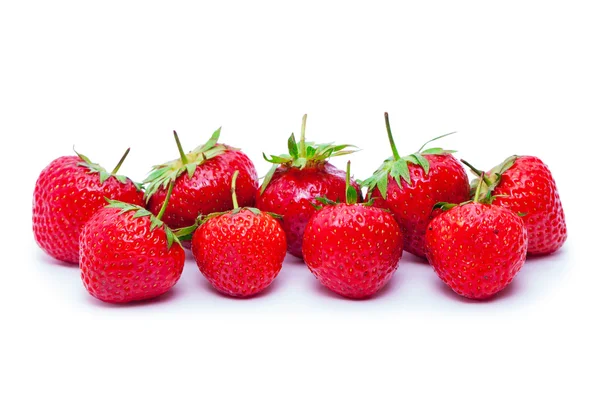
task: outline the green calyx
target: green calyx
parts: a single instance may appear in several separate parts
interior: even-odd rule
[[[438,209],[445,211],[449,210],[457,206],[462,206],[471,203],[492,204],[495,199],[500,196],[492,196],[491,190],[484,189],[484,187],[487,188],[487,184],[488,180],[486,176],[485,172],[480,172],[479,178],[473,180],[472,184],[475,183],[474,192],[471,199],[466,201],[459,204],[444,202],[439,202],[434,205],[433,210]],[[467,163],[462,160],[464,163]]]
[[[358,197],[358,195],[356,189],[352,185],[350,179],[350,170],[351,162],[349,161],[347,162],[346,175],[345,189],[346,199],[346,204],[353,205],[351,204],[356,204]]]
[[[358,193],[355,187],[351,183],[350,168],[352,162],[348,161],[346,170],[345,191],[345,204],[351,205],[357,203],[358,199]],[[334,201],[324,197],[318,197],[314,198],[319,204],[311,204],[315,209],[320,210],[324,206],[340,204],[340,201]],[[374,199],[370,199],[367,203],[362,203],[363,205],[368,206],[372,206],[374,203]]]
[[[82,161],[78,165],[86,168],[90,171],[88,173],[99,173],[100,184],[103,184],[108,178],[112,176],[120,182],[126,185],[128,178],[123,175],[117,175],[117,173],[130,151],[130,148],[127,149],[116,166],[110,173],[106,171],[106,169],[100,165],[91,161],[88,157],[84,155],[79,153],[73,147],[73,150]],[[135,186],[138,190],[142,190],[142,185],[138,183],[131,181]]]
[[[191,179],[197,167],[212,158],[223,153],[227,150],[227,146],[217,143],[220,136],[221,127],[215,131],[207,142],[188,153],[184,152],[176,132],[173,132],[180,156],[180,158],[163,164],[153,166],[151,171],[143,182],[146,186],[145,196],[146,201],[161,188],[167,188],[170,183],[175,181],[179,176],[186,172]]]
[[[476,177],[476,178],[471,181],[471,195],[475,201],[483,202],[487,202],[487,199],[492,199],[492,193],[501,181],[502,175],[513,166],[518,156],[514,155],[504,160],[502,163],[496,166],[488,173],[485,172],[476,168],[468,162],[462,159],[460,161],[467,166]],[[480,186],[482,187],[477,194],[477,188]]]
[[[429,173],[430,167],[429,161],[423,156],[428,155],[438,155],[454,153],[454,150],[446,150],[440,147],[430,148],[423,150],[426,145],[434,141],[456,133],[453,132],[439,136],[424,143],[418,151],[407,156],[401,157],[396,147],[392,134],[389,121],[388,112],[384,114],[388,138],[393,155],[384,161],[382,165],[378,168],[372,176],[361,182],[362,186],[367,187],[370,193],[376,188],[378,188],[383,198],[387,199],[388,176],[391,176],[400,187],[403,179],[407,184],[411,184],[410,172],[408,167],[409,163],[420,166],[426,175]]]
[[[236,192],[236,181],[240,171],[236,170],[232,177],[231,189],[233,208],[232,210],[220,212],[216,212],[205,215],[199,215],[193,225],[175,230],[175,235],[181,240],[191,240],[193,234],[197,228],[211,219],[226,214],[230,214],[234,215],[243,210],[247,210],[256,215],[259,215],[264,212],[254,207],[239,207]],[[275,218],[282,218],[281,215],[269,212],[265,212]]]
[[[151,221],[150,231],[151,231],[157,228],[163,229],[166,235],[167,241],[167,247],[169,250],[174,242],[181,244],[177,236],[173,232],[161,219],[166,209],[173,188],[173,184],[171,184],[164,202],[157,216],[155,216],[149,211],[140,206],[116,200],[105,198],[108,203],[107,208],[116,208],[121,210],[121,214],[128,212],[134,212],[133,218],[149,217]]]
[[[301,169],[313,167],[326,162],[330,158],[350,154],[358,150],[355,146],[347,144],[335,145],[332,143],[316,144],[305,140],[305,132],[307,115],[305,114],[302,119],[302,123],[300,141],[297,141],[293,132],[288,139],[288,154],[274,155],[268,157],[263,152],[263,158],[268,162],[274,164],[265,177],[261,186],[261,193],[263,193],[271,180],[276,170],[279,165]]]

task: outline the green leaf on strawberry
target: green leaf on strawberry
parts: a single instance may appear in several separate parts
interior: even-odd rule
[[[191,240],[193,235],[197,228],[205,223],[209,220],[222,215],[229,214],[236,214],[243,210],[247,210],[255,215],[259,215],[263,213],[268,214],[274,218],[282,218],[282,216],[275,213],[262,211],[254,207],[240,207],[238,201],[236,193],[236,183],[239,172],[237,169],[232,176],[231,187],[231,191],[233,206],[232,210],[211,213],[206,215],[199,215],[194,224],[189,226],[183,227],[175,230],[174,235],[180,240]]]
[[[386,111],[385,116],[386,127],[393,156],[385,160],[372,176],[361,182],[362,186],[367,186],[369,192],[376,188],[380,191],[382,197],[386,200],[387,194],[388,176],[391,176],[399,186],[403,186],[401,182],[403,180],[410,185],[411,181],[408,163],[420,166],[424,171],[425,175],[429,174],[430,168],[430,163],[423,155],[440,155],[454,153],[454,150],[446,150],[440,147],[431,148],[423,150],[426,145],[434,141],[455,133],[453,132],[436,137],[424,143],[418,151],[412,154],[402,157],[398,153],[392,134],[389,121],[388,113]]]
[[[126,184],[128,179],[125,175],[117,175],[117,173],[130,151],[130,148],[127,149],[114,169],[110,173],[106,171],[106,169],[99,164],[93,162],[86,156],[77,152],[74,147],[73,150],[82,161],[78,165],[85,167],[90,171],[88,173],[99,173],[100,184],[103,184],[106,180],[112,176],[116,178],[120,183]],[[142,190],[142,185],[138,183],[132,181],[135,186],[138,190]]]
[[[493,168],[487,173],[484,172],[476,168],[468,162],[462,159],[460,161],[467,166],[474,175],[477,177],[471,181],[471,196],[475,196],[476,189],[480,182],[480,180],[483,180],[482,189],[479,196],[476,200],[482,200],[487,197],[490,197],[495,188],[500,184],[502,175],[513,166],[518,157],[516,154],[507,158],[501,163]]]
[[[134,212],[133,218],[143,218],[145,217],[150,218],[151,223],[150,228],[151,231],[157,228],[163,229],[166,235],[167,241],[167,247],[169,250],[174,242],[181,244],[177,236],[173,232],[161,219],[167,206],[173,187],[173,183],[171,183],[164,203],[158,215],[154,216],[151,212],[144,208],[136,205],[106,198],[105,199],[108,203],[107,208],[113,208],[121,210],[120,214],[130,212]]]
[[[355,146],[347,144],[335,145],[332,143],[317,144],[313,142],[307,142],[305,139],[305,132],[307,115],[305,114],[302,121],[301,136],[299,141],[297,141],[293,132],[288,139],[288,154],[272,155],[269,157],[263,153],[263,158],[268,162],[274,164],[265,176],[259,192],[262,194],[271,180],[277,168],[281,165],[302,169],[326,162],[330,158],[350,154],[358,150]]]
[[[194,175],[196,168],[208,160],[224,153],[227,149],[226,145],[217,144],[220,136],[221,127],[214,132],[209,140],[204,144],[196,148],[187,154],[184,152],[176,132],[174,131],[174,135],[180,155],[180,158],[170,161],[166,163],[153,166],[151,172],[143,182],[146,186],[145,197],[147,201],[159,188],[167,188],[170,182],[175,181],[182,173],[187,173],[190,178]]]

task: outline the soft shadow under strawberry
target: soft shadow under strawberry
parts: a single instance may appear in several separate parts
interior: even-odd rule
[[[440,280],[437,280],[435,287],[436,290],[450,300],[452,300],[467,304],[482,304],[502,301],[518,294],[521,290],[520,285],[518,281],[514,281],[504,289],[497,293],[497,294],[485,299],[471,299],[461,296],[453,291],[450,287]]]
[[[44,252],[42,251],[36,251],[36,257],[42,264],[46,264],[58,267],[62,267],[71,268],[75,270],[79,270],[79,265],[77,264],[64,262],[56,259],[50,256]]]
[[[149,299],[138,301],[134,301],[126,303],[107,303],[95,298],[90,296],[86,296],[86,298],[89,303],[102,308],[110,308],[114,309],[123,308],[131,308],[142,307],[157,306],[163,303],[169,302],[180,295],[180,288],[175,286],[165,293],[157,297]]]
[[[527,262],[524,268],[528,265],[533,264],[538,264],[542,261],[556,260],[563,256],[567,253],[566,248],[569,245],[565,245],[556,251],[552,253],[548,254],[527,254],[526,260]]]
[[[332,299],[343,301],[353,301],[357,302],[366,301],[374,301],[385,298],[392,295],[397,289],[401,281],[399,274],[397,272],[388,283],[378,292],[368,297],[360,298],[350,298],[337,294],[321,284],[315,279],[311,285],[312,291],[318,295]]]
[[[404,251],[402,257],[403,262],[409,262],[417,264],[424,267],[431,267],[427,259],[416,256],[406,251]]]
[[[284,267],[285,269],[285,265],[293,265],[294,268],[307,268],[307,267],[303,259],[292,255],[288,253],[284,261]]]
[[[258,293],[250,296],[244,297],[236,297],[228,295],[219,291],[212,286],[209,281],[205,279],[201,274],[199,280],[199,285],[203,290],[208,291],[220,298],[226,299],[234,301],[243,301],[262,298],[262,297],[267,296],[272,292],[279,289],[278,288],[280,281],[276,279],[268,286],[265,289]]]

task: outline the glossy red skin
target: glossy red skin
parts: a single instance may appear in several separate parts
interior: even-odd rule
[[[525,262],[527,247],[527,232],[522,219],[516,214],[506,208],[495,205],[470,203],[455,207],[435,217],[428,226],[426,237],[428,251],[427,258],[440,278],[457,294],[472,299],[484,299],[492,296],[508,286]]]
[[[356,299],[368,297],[374,294],[387,284],[396,270],[402,254],[403,245],[401,230],[391,214],[379,208],[358,204],[351,205],[339,204],[332,206],[326,206],[312,217],[306,227],[303,245],[304,260],[311,271],[322,284],[334,292],[346,297]]]
[[[334,201],[345,199],[345,172],[338,169],[329,162],[312,167],[307,167],[303,169],[282,166],[277,169],[265,191],[260,195],[260,188],[256,195],[256,207],[264,211],[272,212],[281,215],[283,228],[286,233],[288,252],[297,257],[302,258],[302,241],[305,228],[310,218],[316,211],[312,204],[320,204],[315,197],[324,197]],[[359,185],[352,181],[352,185],[356,188],[360,201],[362,197]]]
[[[168,249],[165,231],[160,227],[151,230],[151,221],[149,217],[133,218],[134,210],[122,213],[120,209],[110,208],[102,208],[83,227],[81,237],[80,267],[82,279],[85,287],[92,296],[109,303],[125,303],[153,298],[165,293],[178,281],[182,273],[185,260],[185,252],[179,244],[175,243]]]
[[[539,158],[531,156],[519,156],[512,167],[503,173],[499,183],[492,194],[498,196],[494,203],[508,208],[517,213],[522,213],[528,233],[528,253],[534,255],[540,255],[553,253],[563,245],[567,237],[567,232],[564,212],[556,186],[555,182],[549,169]]]
[[[210,219],[200,226],[194,233],[192,240],[192,253],[202,274],[207,278],[214,288],[225,294],[236,297],[246,297],[254,295],[266,289],[276,277],[281,269],[286,252],[286,245],[285,234],[277,220],[265,213],[255,214],[245,208],[234,214],[230,212]]]
[[[83,226],[94,213],[107,204],[105,197],[142,206],[144,205],[143,192],[137,189],[130,179],[124,184],[111,176],[100,185],[99,173],[91,173],[87,167],[79,166],[82,161],[78,156],[65,156],[52,161],[41,173],[36,183],[33,196],[33,231],[36,242],[48,254],[58,260],[70,263],[77,264],[79,260],[79,239],[80,231]]]
[[[402,186],[398,187],[397,181],[388,175],[387,199],[383,200],[380,192],[376,187],[370,196],[376,198],[374,205],[383,208],[389,209],[394,215],[403,232],[405,250],[419,257],[425,257],[425,233],[427,226],[431,220],[433,207],[437,202],[460,203],[469,200],[470,194],[469,179],[464,169],[455,157],[449,154],[442,155],[423,155],[430,162],[430,169],[427,176],[421,166],[410,163],[408,165],[411,180],[411,184],[407,184],[402,178]]]
[[[198,215],[226,211],[233,208],[231,193],[231,181],[234,173],[237,169],[239,173],[236,182],[236,193],[240,207],[247,207],[254,206],[256,190],[258,186],[258,176],[254,164],[243,152],[229,148],[227,151],[208,160],[197,167],[191,179],[185,171],[176,179],[170,199],[162,219],[168,226],[174,229],[193,225]],[[167,193],[167,188],[160,187],[148,200],[147,208],[156,216],[159,212]]]

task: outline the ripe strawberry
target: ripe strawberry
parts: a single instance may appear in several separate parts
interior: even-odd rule
[[[501,164],[495,167],[485,175],[482,196],[489,194],[497,197],[496,204],[508,208],[522,216],[526,225],[528,236],[528,253],[534,255],[540,255],[553,253],[563,245],[567,237],[567,232],[564,212],[555,182],[549,169],[539,158],[531,156],[511,156]],[[481,172],[463,160],[478,176]]]
[[[167,292],[178,280],[182,273],[186,254],[171,230],[161,220],[165,208],[155,217],[148,211],[139,206],[109,199],[109,204],[93,215],[82,229],[80,244],[81,248],[80,259],[81,276],[85,287],[92,296],[109,303],[123,303],[153,298]]]
[[[231,296],[242,297],[252,296],[264,290],[273,281],[280,271],[286,252],[286,243],[285,234],[279,223],[270,215],[255,208],[244,207],[240,208],[237,201],[235,187],[238,171],[233,174],[232,184],[233,210],[206,216],[200,220],[200,225],[192,236],[192,249],[193,255],[201,272],[217,290]]]
[[[310,218],[304,234],[303,248],[304,261],[320,283],[338,294],[351,298],[363,298],[375,294],[390,280],[397,267],[402,254],[402,233],[392,214],[382,209],[365,204],[356,203],[357,199],[356,191],[349,181],[349,162],[348,165],[346,189],[346,203],[337,204],[327,201],[325,206]]]
[[[503,207],[491,204],[492,198],[488,197],[488,204],[476,202],[466,202],[457,206],[446,204],[440,205],[449,210],[436,216],[428,226],[426,236],[427,258],[440,278],[454,291],[460,295],[474,299],[485,299],[504,289],[513,279],[524,264],[527,247],[527,232],[522,219],[515,213]]]
[[[61,261],[76,264],[79,260],[79,237],[81,228],[94,213],[106,204],[105,197],[141,205],[143,204],[143,193],[140,186],[124,176],[116,174],[128,153],[129,148],[110,174],[101,166],[92,162],[84,155],[77,153],[77,156],[64,156],[54,160],[42,171],[36,183],[33,196],[33,231],[36,242],[49,255]]]
[[[296,142],[293,132],[288,141],[289,154],[277,156],[272,155],[270,160],[263,154],[266,160],[274,164],[266,176],[256,196],[256,208],[281,215],[283,228],[286,233],[288,252],[297,257],[302,257],[302,238],[306,224],[315,211],[313,204],[318,196],[336,201],[344,197],[345,187],[345,173],[326,161],[331,157],[339,156],[351,153],[355,150],[347,150],[351,145],[316,144],[305,141],[306,114],[303,116],[300,142]],[[361,199],[360,187],[354,181],[353,183]]]
[[[185,154],[175,131],[174,133],[180,155],[179,159],[155,166],[144,182],[147,184],[145,196],[148,208],[152,213],[157,213],[162,207],[170,181],[175,181],[173,192],[163,220],[170,227],[174,229],[192,225],[200,214],[206,214],[228,210],[232,208],[229,183],[235,170],[240,171],[238,187],[239,201],[242,206],[254,206],[255,194],[258,184],[258,176],[253,163],[245,154],[238,149],[217,143],[220,133],[220,127],[206,143]]]
[[[362,182],[368,189],[368,198],[375,199],[374,205],[391,210],[403,232],[405,250],[419,257],[425,257],[425,234],[426,228],[431,218],[431,212],[435,204],[440,202],[457,203],[463,202],[469,199],[469,183],[468,178],[462,166],[450,151],[439,148],[432,148],[422,151],[423,147],[432,141],[448,135],[443,135],[427,142],[415,153],[404,157],[400,157],[393,140],[387,112],[385,115],[386,126],[393,156],[387,159],[371,177]]]

